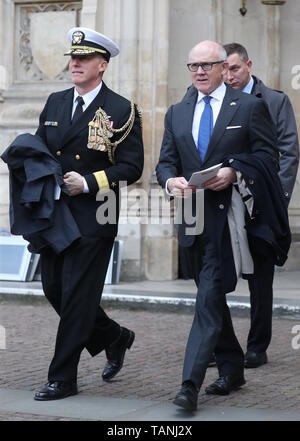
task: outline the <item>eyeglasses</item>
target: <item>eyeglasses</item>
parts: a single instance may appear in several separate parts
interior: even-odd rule
[[[198,63],[188,63],[187,66],[190,72],[197,72],[200,66],[203,71],[211,71],[213,67],[213,65],[218,64],[224,63],[225,60],[221,60],[221,61],[210,62]]]

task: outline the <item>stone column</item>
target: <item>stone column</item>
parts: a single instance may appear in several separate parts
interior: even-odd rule
[[[143,227],[143,249],[145,277],[150,280],[170,280],[177,277],[178,248],[171,217],[170,210],[163,211],[160,207],[162,200],[160,196],[160,188],[157,183],[154,171],[159,155],[164,129],[164,118],[168,105],[169,31],[170,0],[153,0],[148,2],[140,9],[139,28],[140,41],[139,50],[139,77],[138,100],[143,110],[144,128],[145,154],[144,187],[148,186],[150,193],[148,200],[149,204],[148,208],[149,218],[148,224]]]
[[[126,97],[130,97],[135,102],[137,98],[138,64],[137,66],[138,54],[138,29],[139,9],[141,6],[140,0],[126,0],[126,2],[122,2],[121,19],[120,23],[121,31],[121,39],[120,43],[121,47],[121,51],[119,57],[119,86],[120,94]]]
[[[3,46],[4,36],[4,29],[3,24],[1,19],[4,15],[4,3],[0,1],[0,61],[0,100],[1,98],[1,90],[2,92],[5,87],[6,83],[6,70],[2,60],[3,60],[4,56]]]
[[[294,109],[298,130],[298,135],[300,138],[300,85],[295,82],[296,76],[296,72],[299,72],[300,59],[299,54],[299,40],[298,35],[299,23],[300,3],[287,1],[284,5],[280,7],[280,33],[281,37],[280,72],[280,89],[287,93],[290,99]],[[283,269],[295,270],[299,270],[300,266],[300,167],[298,173],[289,208],[289,218],[292,235],[292,243],[288,259]]]
[[[102,24],[104,33],[117,41],[120,47],[120,54],[116,59],[112,59],[105,80],[112,89],[128,99],[140,104],[137,99],[138,93],[138,26],[140,2],[137,0],[126,0],[126,2],[117,0],[117,1],[101,2],[104,9],[105,19]],[[120,215],[119,233],[118,238],[123,240],[124,244],[122,256],[121,279],[126,280],[133,280],[142,279],[144,275],[142,263],[142,230],[141,219],[137,208],[143,180],[141,178],[138,182],[122,191],[122,209]]]
[[[129,0],[120,4],[121,13],[117,20],[119,24],[119,42],[121,50],[117,66],[113,60],[113,70],[109,69],[111,75],[106,78],[121,94],[137,103],[142,111],[143,121],[143,136],[145,152],[145,163],[143,177],[128,191],[133,190],[128,197],[128,205],[126,214],[123,210],[123,216],[129,216],[127,223],[120,217],[119,237],[124,240],[123,256],[121,274],[122,279],[146,278],[154,280],[174,278],[176,273],[177,257],[177,242],[173,235],[173,226],[162,226],[158,218],[162,215],[157,212],[156,224],[151,226],[151,220],[147,222],[148,216],[140,216],[140,222],[134,222],[135,211],[130,209],[136,201],[134,194],[138,195],[141,201],[141,212],[146,215],[151,205],[151,195],[145,197],[145,191],[158,190],[158,185],[154,174],[154,169],[158,158],[163,132],[164,115],[167,108],[167,93],[169,22],[169,0],[148,0],[144,2],[136,0]],[[117,38],[116,14],[107,17],[103,25],[103,33],[108,23],[113,24],[108,35]],[[116,2],[110,2],[110,8],[116,12]],[[164,251],[164,268],[160,258]],[[105,9],[105,0],[102,5]]]
[[[152,226],[146,224],[147,215],[137,223],[135,206],[139,205],[137,202],[138,198],[145,203],[141,208],[142,215],[147,212],[147,198],[144,193],[151,188],[159,189],[153,172],[159,153],[163,131],[163,121],[167,106],[168,43],[169,37],[169,0],[125,0],[84,0],[81,18],[83,25],[95,25],[96,30],[109,36],[120,44],[120,54],[116,59],[112,59],[109,67],[105,74],[104,80],[113,90],[138,104],[142,112],[143,118],[143,135],[145,151],[145,164],[143,176],[139,181],[124,192],[126,198],[120,217],[119,236],[124,242],[121,272],[121,278],[126,279],[151,278],[156,279],[173,278],[176,273],[177,253],[173,251],[175,240],[173,236],[173,226],[168,227],[168,235],[166,239],[166,229],[159,225]],[[163,269],[158,258],[164,249],[167,270]],[[95,17],[90,13],[94,9]]]
[[[1,2],[0,9],[0,155],[8,144],[11,139],[6,133],[6,127],[2,124],[3,116],[6,106],[6,100],[5,93],[12,81],[13,47],[13,40],[14,30],[11,24],[14,20],[14,5],[12,0]],[[8,172],[6,164],[0,159],[0,229],[9,231],[9,187]]]
[[[266,6],[267,23],[266,32],[266,38],[268,62],[267,63],[267,85],[275,89],[280,89],[283,85],[283,90],[289,93],[287,85],[281,84],[281,77],[280,73],[281,61],[280,47],[281,41],[281,19],[281,8],[284,8],[288,6]],[[289,253],[289,257],[283,268],[285,270],[294,270],[299,269],[300,257],[300,229],[299,225],[300,203],[299,178],[298,178],[295,185],[291,202],[289,206],[289,217],[292,236],[292,243]],[[284,46],[282,50],[286,50]]]
[[[210,38],[215,41],[222,43],[222,27],[223,23],[222,4],[222,0],[212,0],[211,3],[210,25]]]
[[[97,12],[99,4],[99,0],[83,0],[82,5],[81,18],[80,22],[81,26],[87,27],[92,29],[96,29],[97,27]]]
[[[38,124],[38,118],[47,97],[50,93],[71,86],[67,68],[68,60],[63,55],[68,46],[66,35],[69,28],[78,24],[78,17],[82,4],[80,0],[54,2],[50,0],[46,1],[6,0],[0,2],[0,45],[0,88],[4,89],[0,97],[0,154],[17,135],[24,132],[34,133]],[[0,215],[0,230],[9,228],[8,213],[8,172],[5,164],[0,161],[0,186],[1,190]]]
[[[121,0],[97,0],[97,9],[95,17],[93,21],[95,24],[95,29],[100,32],[108,36],[118,43],[122,53],[121,30],[121,19],[123,11],[122,6],[125,2]],[[109,67],[105,73],[104,81],[107,83],[108,87],[112,88],[115,92],[120,93],[120,81],[122,81],[122,76],[121,79],[119,70],[120,66],[120,56],[117,57],[112,59],[110,63]],[[86,24],[86,17],[83,13],[82,18],[82,25]],[[84,5],[86,0],[82,1]],[[91,1],[96,2],[96,0]]]
[[[276,89],[280,88],[280,6],[266,6],[266,40],[267,66],[267,71],[266,84],[270,87]]]
[[[13,65],[13,47],[14,29],[12,25],[14,18],[14,4],[13,0],[7,0],[1,2],[0,11],[0,73],[0,89],[4,90],[7,89],[11,80]]]

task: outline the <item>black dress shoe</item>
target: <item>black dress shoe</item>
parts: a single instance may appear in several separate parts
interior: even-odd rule
[[[263,365],[264,363],[265,365],[268,361],[266,352],[259,353],[257,352],[247,351],[245,355],[244,362],[244,367],[247,368],[256,368]]]
[[[205,390],[206,394],[211,395],[228,395],[231,391],[239,389],[240,387],[246,383],[246,382],[243,375],[236,375],[233,374],[225,376],[220,376],[215,382],[208,386]]]
[[[208,366],[209,367],[215,367],[216,365],[216,358],[214,353],[212,353]]]
[[[186,410],[192,411],[197,409],[198,396],[198,392],[196,388],[192,382],[188,381],[187,381],[182,384],[182,387],[179,393],[178,393],[173,401],[174,404]]]
[[[121,333],[117,341],[110,345],[108,349],[106,349],[107,362],[104,369],[102,373],[102,378],[104,381],[108,381],[112,379],[121,369],[123,365],[126,350],[131,348],[132,345],[135,338],[135,334],[134,332],[123,327],[121,327]]]
[[[42,389],[35,393],[34,399],[40,401],[45,401],[61,399],[74,395],[78,394],[77,385],[75,382],[70,382],[56,381],[54,382],[50,382],[44,385]]]

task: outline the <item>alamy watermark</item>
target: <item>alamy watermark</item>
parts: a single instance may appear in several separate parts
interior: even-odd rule
[[[294,325],[292,328],[291,333],[296,335],[292,338],[291,342],[291,345],[294,350],[296,350],[300,349],[300,325]]]
[[[160,225],[171,225],[169,224],[185,225],[187,235],[192,235],[199,234],[203,225],[203,212],[204,198],[203,189],[193,193],[191,189],[187,189],[184,193],[184,197],[175,199],[174,201],[170,200],[163,189],[156,188],[149,191],[139,188],[131,189],[127,187],[126,182],[119,182],[120,189],[118,195],[115,191],[111,190],[104,193],[98,192],[96,198],[97,202],[101,202],[96,213],[97,222],[101,225],[129,224],[130,225],[143,224]],[[118,212],[120,215],[118,220]]]
[[[293,75],[291,82],[291,85],[294,90],[299,90],[300,88],[300,65],[294,65],[291,70],[291,74]]]
[[[4,326],[0,325],[0,350],[5,350],[6,348],[6,331]]]

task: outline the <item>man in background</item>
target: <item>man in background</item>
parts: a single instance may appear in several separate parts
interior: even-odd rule
[[[264,100],[269,110],[273,123],[276,127],[277,145],[280,153],[279,166],[280,164],[279,177],[283,188],[286,206],[289,204],[296,178],[299,160],[299,147],[296,123],[292,106],[287,95],[282,92],[268,88],[260,79],[251,74],[252,62],[248,56],[247,50],[242,45],[234,43],[224,45],[227,55],[228,69],[224,76],[225,82],[233,88],[255,96]],[[247,349],[244,362],[246,368],[256,368],[268,362],[266,351],[271,341],[272,329],[273,281],[274,275],[274,265],[270,260],[264,275],[250,279],[249,283],[251,310],[251,324],[247,342]]]

